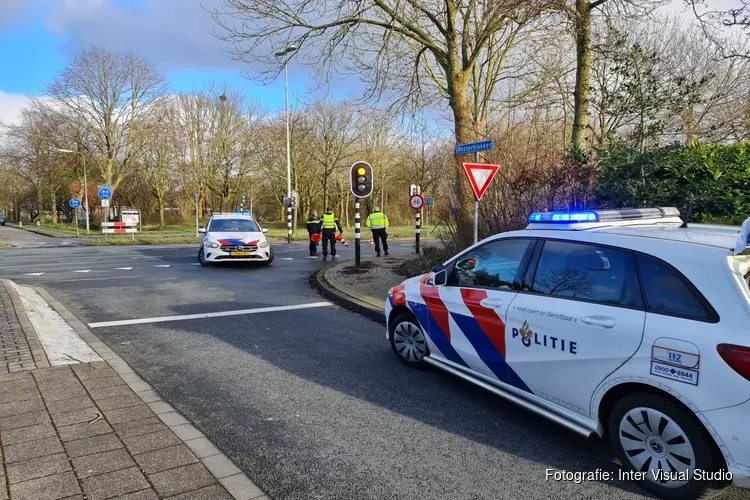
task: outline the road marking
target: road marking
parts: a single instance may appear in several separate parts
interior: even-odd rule
[[[199,266],[202,264],[198,263],[192,263],[189,265],[194,266]]]
[[[27,273],[24,275],[29,276],[40,276],[44,274],[43,272],[38,272],[40,273]]]
[[[113,268],[116,270],[131,270],[134,268],[132,267],[122,267],[118,268]]]
[[[155,265],[152,267],[163,268],[168,268],[171,266],[169,265]]]
[[[80,273],[87,273],[91,271],[89,270],[76,270],[73,272]]]
[[[289,257],[285,258],[281,258],[281,260],[293,260],[293,258]]]
[[[284,311],[326,307],[334,305],[329,302],[316,302],[314,303],[302,304],[287,306],[279,306],[260,308],[197,314],[173,316],[158,317],[113,321],[89,323],[89,328],[95,328],[141,324],[167,322],[218,317],[255,314]]]
[[[309,256],[306,258],[311,259],[316,259],[319,257],[315,256]]]

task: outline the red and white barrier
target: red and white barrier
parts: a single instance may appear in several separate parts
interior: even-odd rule
[[[124,234],[137,233],[138,229],[138,223],[133,221],[126,222],[102,222],[102,233],[106,235],[107,234]]]

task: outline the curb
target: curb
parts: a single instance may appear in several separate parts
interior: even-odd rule
[[[377,309],[368,304],[365,304],[353,297],[340,291],[329,284],[325,278],[325,271],[333,266],[326,266],[320,270],[313,272],[310,277],[309,282],[310,286],[327,299],[341,306],[380,324],[385,325],[384,310]],[[344,264],[351,261],[343,261]]]
[[[48,231],[43,229],[38,229],[34,226],[30,227],[25,226],[21,227],[14,223],[5,224],[11,227],[29,232],[47,237],[54,238],[70,239],[72,236],[60,234],[56,234],[52,231]]]
[[[74,315],[43,287],[33,287],[49,304],[76,332],[118,375],[156,415],[199,460],[202,465],[208,470],[235,500],[269,500],[270,498],[239,469],[235,464],[174,408],[161,398],[158,393],[133,370],[126,362],[95,335]]]

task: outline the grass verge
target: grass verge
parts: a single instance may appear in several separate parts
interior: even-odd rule
[[[85,246],[104,246],[127,245],[148,245],[181,244],[199,244],[200,240],[194,237],[161,237],[155,238],[141,237],[137,237],[133,240],[129,236],[121,237],[111,237],[111,236],[106,239],[100,238],[102,239],[92,240],[85,242]]]

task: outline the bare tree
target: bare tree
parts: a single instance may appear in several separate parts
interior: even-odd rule
[[[158,204],[159,218],[159,227],[163,228],[165,224],[165,210],[166,196],[174,182],[176,165],[179,151],[178,130],[175,122],[171,119],[175,116],[172,110],[174,103],[164,99],[153,107],[143,121],[134,131],[142,136],[143,146],[137,159],[142,169],[142,173],[150,188]]]
[[[478,138],[482,131],[478,127],[478,114],[472,117],[472,85],[481,95],[494,89],[494,85],[477,81],[496,78],[508,45],[520,37],[519,31],[530,24],[549,5],[549,0],[472,0],[464,3],[451,0],[375,0],[365,3],[349,0],[223,0],[224,7],[212,13],[220,28],[218,36],[225,41],[236,58],[250,63],[260,81],[267,82],[278,74],[283,62],[273,55],[291,43],[299,47],[299,59],[309,63],[318,77],[327,77],[337,71],[358,74],[367,85],[365,98],[388,96],[394,105],[411,104],[447,103],[452,112],[456,141],[467,142]],[[468,223],[471,209],[470,190],[461,170],[457,167],[453,175],[460,204],[459,217]],[[469,241],[471,231],[469,223],[459,226],[463,240]]]
[[[133,164],[143,146],[139,135],[133,131],[135,126],[144,119],[164,90],[164,80],[147,61],[131,53],[121,54],[94,47],[75,56],[64,70],[47,88],[47,94],[62,109],[66,111],[88,130],[90,147],[100,169],[104,183],[116,190],[123,180],[134,171]]]

